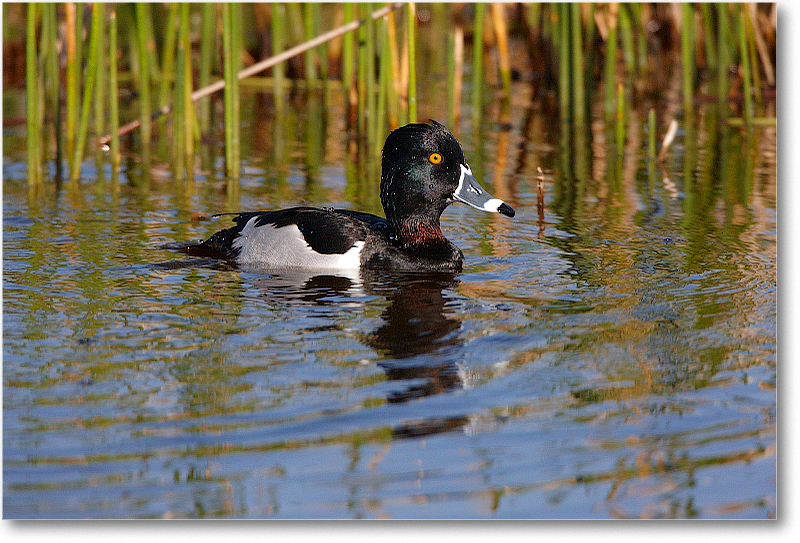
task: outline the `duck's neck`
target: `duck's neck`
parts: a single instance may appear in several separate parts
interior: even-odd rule
[[[443,234],[437,220],[435,223],[418,219],[408,219],[400,224],[396,229],[398,234],[399,240],[406,246],[436,245],[448,242]]]

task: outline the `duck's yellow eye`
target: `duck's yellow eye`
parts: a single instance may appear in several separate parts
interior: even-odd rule
[[[429,156],[429,161],[433,164],[439,164],[442,160],[442,156],[438,153],[434,153]]]

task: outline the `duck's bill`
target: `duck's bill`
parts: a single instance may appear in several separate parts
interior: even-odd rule
[[[515,212],[511,207],[501,200],[493,196],[481,188],[477,181],[474,177],[469,167],[461,164],[461,175],[459,184],[453,195],[453,199],[464,203],[478,209],[489,212],[496,212],[511,217],[515,216]]]

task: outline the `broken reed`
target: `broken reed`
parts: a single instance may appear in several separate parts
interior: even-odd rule
[[[201,132],[212,128],[211,93],[224,88],[225,166],[228,178],[238,178],[241,157],[239,81],[248,70],[240,71],[245,35],[253,35],[252,17],[242,15],[242,9],[255,10],[254,5],[120,4],[114,9],[104,4],[27,4],[27,30],[28,155],[31,184],[39,182],[49,149],[55,147],[57,179],[63,158],[67,161],[70,179],[78,179],[87,142],[97,141],[103,129],[113,135],[99,141],[111,144],[114,172],[119,166],[119,133],[137,130],[145,165],[154,136],[161,142],[173,143],[177,178],[192,174],[194,150]],[[508,38],[512,32],[530,31],[552,42],[557,60],[557,80],[562,116],[579,124],[585,123],[590,95],[602,88],[608,119],[615,119],[620,102],[620,84],[631,95],[634,80],[645,77],[648,64],[644,14],[654,8],[643,4],[570,4],[490,5],[489,19],[485,3],[464,8],[472,20],[465,25],[453,6],[437,7],[436,16],[451,15],[434,30],[447,54],[449,101],[445,112],[451,123],[457,124],[464,64],[471,63],[472,124],[479,124],[487,104],[486,91],[495,87],[505,101],[510,99],[511,85]],[[272,4],[258,9],[269,15],[272,55],[299,47],[290,45],[310,38],[314,47],[296,51],[304,60],[301,80],[308,91],[330,87],[332,77],[338,77],[348,105],[348,128],[358,141],[381,141],[387,129],[417,120],[417,8],[413,3],[386,9],[375,15],[384,4]],[[774,85],[774,75],[755,4],[682,4],[676,12],[684,81],[683,106],[690,111],[697,88],[698,59],[703,59],[721,101],[731,89],[726,67],[737,63],[742,67],[743,123],[764,122],[755,116],[763,78]],[[118,81],[132,81],[138,94],[138,120],[119,129]],[[276,109],[285,104],[287,56],[278,55],[269,66]],[[59,98],[59,40],[64,39],[66,84],[64,109]],[[43,104],[55,118],[54,145],[48,145]],[[486,70],[484,63],[487,47],[496,51],[496,71]],[[337,59],[331,59],[326,42],[342,36]],[[465,60],[464,36],[470,32],[473,42],[471,57]],[[59,17],[66,19],[64,38],[56,32]],[[153,125],[152,118],[173,111],[173,117]],[[330,69],[329,60],[339,61],[341,78]],[[112,92],[106,101],[103,95],[107,80]],[[341,33],[327,29],[345,21]],[[201,89],[192,92],[195,75]],[[82,37],[87,29],[89,40],[85,48]],[[88,119],[95,120],[91,139]],[[522,9],[521,18],[508,15]],[[63,111],[66,127],[60,127]],[[522,31],[518,20],[527,21]]]

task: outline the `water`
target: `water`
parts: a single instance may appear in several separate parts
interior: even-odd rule
[[[515,103],[515,123],[509,132],[487,119],[476,134],[466,120],[459,135],[476,177],[518,211],[513,220],[454,205],[442,216],[443,231],[465,252],[464,272],[455,276],[395,276],[377,273],[354,277],[272,274],[186,259],[163,245],[206,237],[226,223],[203,217],[219,211],[271,208],[304,203],[376,210],[375,161],[362,177],[344,143],[340,121],[330,121],[320,136],[288,135],[283,142],[253,136],[276,131],[248,114],[243,138],[251,143],[240,193],[231,197],[213,170],[188,184],[171,180],[166,160],[143,172],[134,155],[117,184],[90,159],[81,185],[29,198],[23,154],[14,151],[20,129],[6,128],[3,191],[3,508],[4,518],[631,518],[771,518],[776,516],[776,190],[774,126],[748,131],[705,119],[715,110],[704,105],[694,126],[684,126],[664,166],[650,171],[640,139],[618,152],[604,138],[602,116],[594,112],[592,147],[576,148],[547,112]],[[645,112],[634,114],[627,133],[640,136]],[[545,171],[540,197],[537,166]]]

